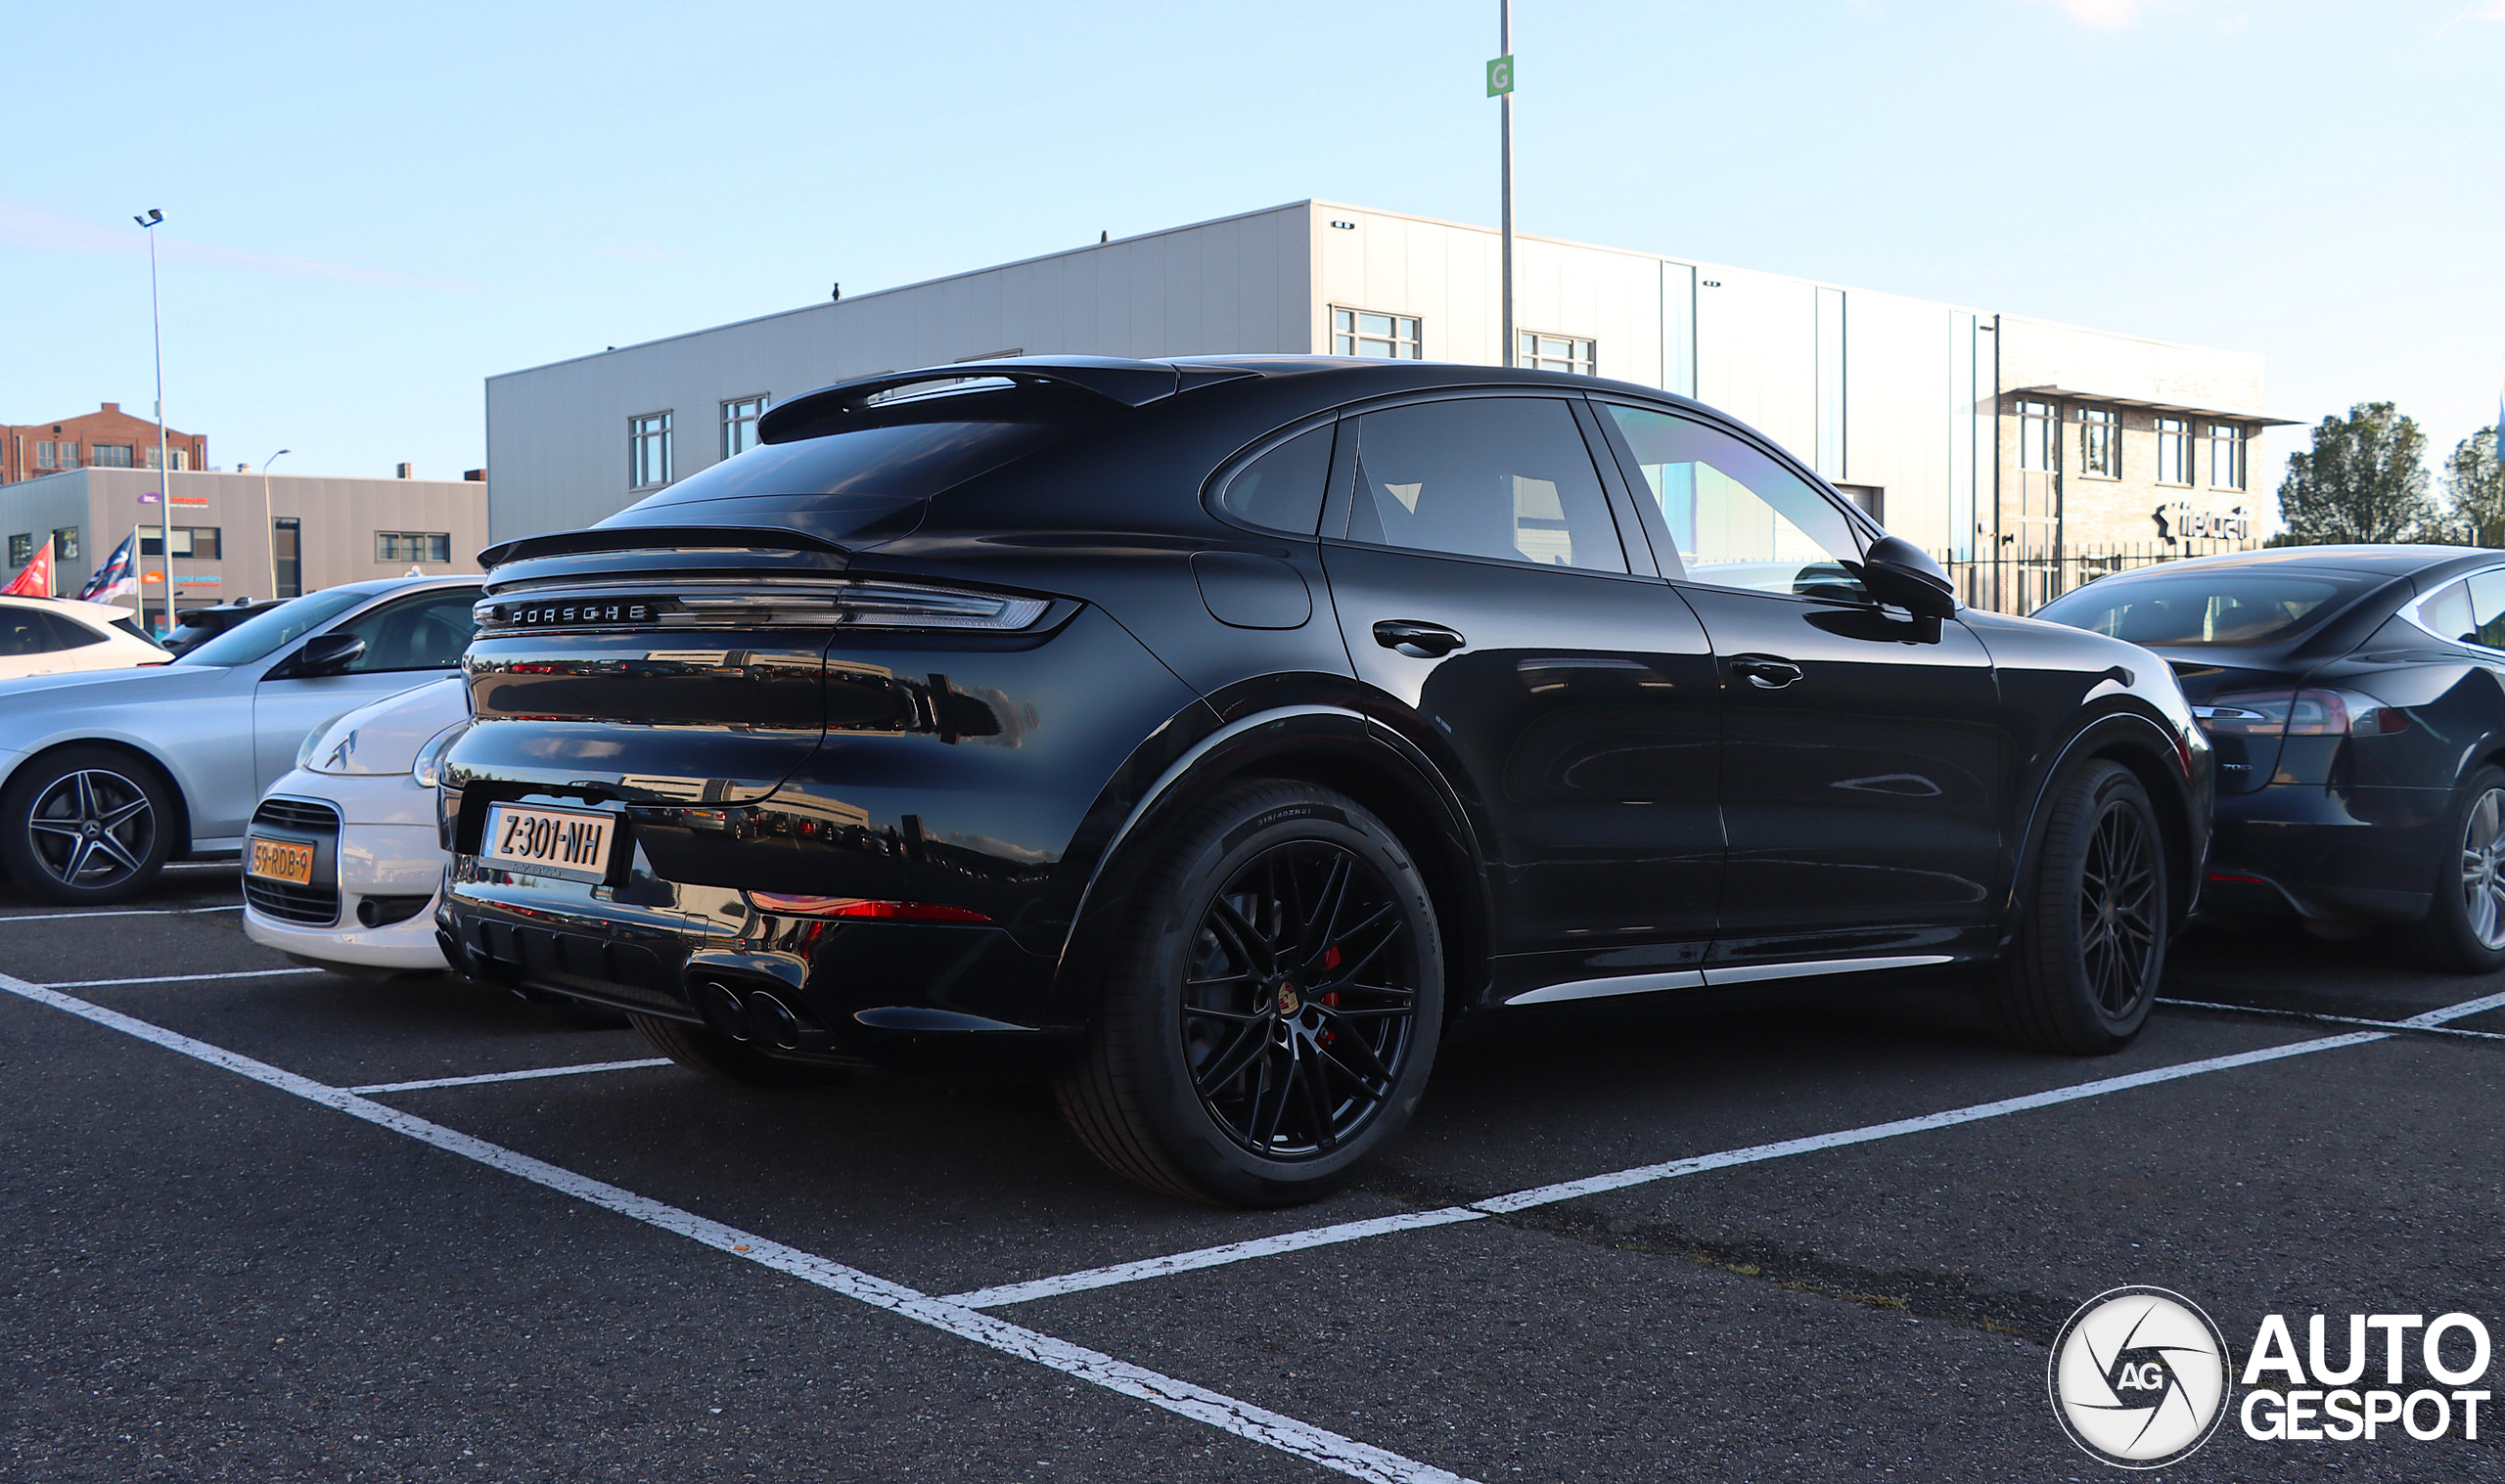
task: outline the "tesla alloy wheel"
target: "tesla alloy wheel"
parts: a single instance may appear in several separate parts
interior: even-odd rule
[[[81,747],[63,750],[21,770],[0,800],[0,863],[17,883],[31,894],[62,904],[90,905],[121,900],[144,888],[159,872],[168,854],[173,811],[171,790],[153,768],[127,755],[102,748]]]
[[[1231,1204],[1274,1207],[1312,1199],[1340,1186],[1407,1121],[1427,1078],[1441,1028],[1443,963],[1435,917],[1423,877],[1392,832],[1350,798],[1303,784],[1262,783],[1230,790],[1197,812],[1152,870],[1109,974],[1088,1050],[1060,1083],[1062,1104],[1083,1140],[1114,1170],[1158,1190]]]
[[[2486,766],[2474,771],[2455,792],[2454,809],[2445,836],[2451,846],[2437,864],[2430,912],[2410,932],[2419,959],[2433,968],[2450,972],[2488,973],[2505,967],[2505,771]]]
[[[2147,1018],[2162,972],[2168,931],[2169,898],[2164,839],[2147,791],[2131,772],[2118,763],[2094,759],[2059,785],[2021,906],[2018,939],[1990,993],[1993,1016],[2005,1035],[2026,1046],[2077,1055],[2104,1054],[2129,1043]]]

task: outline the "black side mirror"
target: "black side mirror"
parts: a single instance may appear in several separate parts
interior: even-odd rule
[[[314,636],[301,647],[288,666],[288,673],[295,676],[317,676],[337,674],[363,656],[366,647],[364,639],[352,633],[334,632]]]
[[[1926,552],[1900,537],[1889,535],[1872,542],[1860,563],[1845,562],[1877,602],[1904,608],[1918,617],[1944,618],[1953,616],[1958,606],[1952,582]]]

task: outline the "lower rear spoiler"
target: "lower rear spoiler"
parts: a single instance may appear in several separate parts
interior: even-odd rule
[[[490,568],[520,560],[622,551],[666,549],[801,551],[849,556],[851,548],[790,528],[708,525],[650,525],[589,528],[528,536],[489,546],[477,555],[481,567]]]

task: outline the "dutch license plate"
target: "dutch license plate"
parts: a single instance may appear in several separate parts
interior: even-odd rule
[[[254,837],[250,842],[249,875],[309,886],[313,876],[315,849],[311,843],[284,841]]]
[[[615,816],[598,812],[496,804],[490,807],[480,859],[494,866],[593,877],[605,876]]]

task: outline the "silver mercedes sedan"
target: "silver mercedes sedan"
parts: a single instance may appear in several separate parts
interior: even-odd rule
[[[256,798],[293,766],[307,735],[341,712],[453,671],[472,635],[479,577],[380,579],[326,588],[252,618],[164,665],[0,682],[0,870],[30,895],[79,906],[119,900],[144,888],[170,859],[237,852]]]

